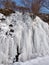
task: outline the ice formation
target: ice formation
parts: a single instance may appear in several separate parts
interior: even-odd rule
[[[49,54],[49,25],[43,21],[42,21],[37,15],[35,19],[32,19],[29,15],[29,13],[27,13],[23,14],[17,11],[16,12],[7,17],[5,17],[2,13],[0,16],[0,20],[1,18],[0,23],[0,64],[7,65],[11,65],[9,64],[13,63],[13,61],[15,57],[17,54],[17,48],[18,46],[18,51],[20,54],[18,57],[18,62],[21,62],[19,61],[23,62],[28,60],[28,61],[35,58],[39,57],[48,56]],[[5,18],[5,20],[2,20],[2,18]]]

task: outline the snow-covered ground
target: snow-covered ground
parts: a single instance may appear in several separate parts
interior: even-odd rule
[[[32,19],[29,15],[29,13],[27,13],[23,14],[17,11],[16,12],[7,17],[6,17],[2,14],[0,12],[0,65],[2,64],[5,65],[12,65],[10,64],[15,65],[23,65],[21,64],[26,65],[49,65],[49,61],[48,63],[49,57],[49,25],[43,21],[42,21],[37,15],[35,19]],[[20,54],[18,57],[18,62],[13,63],[14,59],[17,54],[17,48],[18,46],[18,51]]]
[[[35,59],[29,61],[23,62],[16,62],[13,64],[11,65],[49,65],[49,56],[45,57],[40,57],[42,58],[39,57]]]

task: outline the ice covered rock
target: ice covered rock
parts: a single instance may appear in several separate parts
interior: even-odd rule
[[[0,64],[8,65],[12,63],[13,63],[13,61],[17,54],[18,58],[18,63],[20,61],[21,62],[28,61],[35,58],[44,56],[48,56],[49,54],[49,25],[43,21],[42,21],[37,15],[35,19],[32,19],[29,14],[29,13],[22,14],[22,13],[15,11],[17,12],[10,15],[11,16],[6,17],[6,21],[5,19],[3,24],[2,21],[1,21],[0,25],[1,23],[0,28],[1,28],[0,33],[0,52],[1,50],[0,55]],[[8,25],[12,24],[12,27]],[[18,52],[20,54],[18,57]],[[18,50],[17,52],[17,48],[18,46]],[[3,55],[1,55],[2,52]]]
[[[4,15],[0,13],[0,20],[3,16]]]
[[[0,13],[0,19],[4,18],[5,20],[5,16],[4,15]]]
[[[9,28],[7,24],[5,23],[0,23],[0,28],[5,31],[8,31]]]

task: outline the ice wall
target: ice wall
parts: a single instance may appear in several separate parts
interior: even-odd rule
[[[27,13],[23,14],[17,11],[16,12],[7,17],[6,17],[2,14],[1,13],[0,20],[0,64],[9,65],[12,63],[13,63],[13,61],[15,57],[17,54],[17,46],[18,48],[18,52],[20,55],[18,57],[18,62],[21,61],[23,62],[29,60],[39,57],[45,56],[49,55],[49,25],[41,20],[37,15],[35,19],[32,19],[29,15],[29,13]]]

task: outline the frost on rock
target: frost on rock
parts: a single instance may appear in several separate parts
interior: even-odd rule
[[[0,19],[5,18],[5,16],[4,15],[0,13]]]
[[[34,60],[34,58],[42,57],[47,56],[49,55],[49,25],[41,20],[37,15],[35,19],[32,19],[29,15],[29,13],[27,13],[23,14],[17,11],[16,12],[7,17],[3,18],[6,20],[1,20],[2,18],[2,16],[0,17],[0,64],[7,65],[9,65],[16,61],[20,62],[21,64],[21,62],[30,61],[31,59]]]

